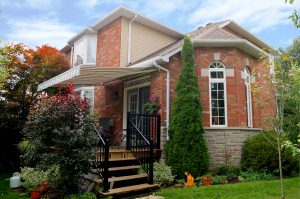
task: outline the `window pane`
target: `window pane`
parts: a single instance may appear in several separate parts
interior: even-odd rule
[[[220,117],[218,118],[219,120],[219,125],[225,125],[225,117]]]
[[[225,112],[224,108],[219,108],[219,116],[225,116]]]
[[[217,90],[217,83],[211,83],[211,90]]]
[[[218,117],[212,117],[212,125],[218,125]]]
[[[224,99],[224,91],[218,91],[218,99]]]
[[[223,78],[223,72],[217,72],[218,79],[219,78]]]
[[[218,90],[224,90],[224,83],[218,83]]]
[[[211,78],[217,78],[217,72],[211,72]]]
[[[212,91],[211,94],[212,99],[217,99],[217,93],[219,92],[216,91]]]
[[[224,100],[218,100],[218,107],[222,108],[226,107],[224,105]]]
[[[212,107],[218,107],[218,100],[212,100],[211,103]]]
[[[218,109],[216,108],[212,108],[212,116],[218,116]]]

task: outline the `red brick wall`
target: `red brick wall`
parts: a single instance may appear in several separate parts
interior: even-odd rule
[[[123,94],[124,92],[122,83],[116,83],[111,85],[103,86],[96,86],[95,89],[95,112],[101,116],[99,117],[111,118],[113,121],[114,130],[122,130],[123,128]],[[114,93],[118,93],[118,98],[114,98]]]
[[[120,64],[120,60],[121,38],[121,18],[118,18],[113,22],[104,27],[98,31],[97,40],[97,46],[96,65],[99,66],[114,67],[118,67]]]
[[[113,22],[104,27],[98,31],[97,40],[97,48],[96,65],[103,67],[119,67],[120,63],[120,57],[121,35],[121,17]],[[95,86],[95,111],[102,117],[107,117],[113,119],[114,126],[114,130],[122,130],[123,106],[123,83],[116,83],[111,85],[101,86]],[[113,98],[114,93],[118,93],[118,98],[116,99]]]
[[[263,77],[264,75],[269,74],[269,69],[259,63],[257,59],[251,57],[239,50],[234,48],[195,48],[196,73],[199,79],[199,86],[202,110],[203,122],[204,127],[210,127],[209,87],[209,76],[201,76],[201,69],[208,69],[209,64],[214,60],[214,53],[220,53],[220,61],[225,64],[226,69],[234,69],[234,76],[230,77],[226,76],[227,102],[228,127],[247,127],[246,102],[245,80],[241,77],[241,73],[246,65],[246,58],[248,58],[250,70],[258,69],[259,73],[255,78],[256,82],[263,88],[260,93],[253,94],[252,99],[253,121],[255,128],[264,128],[268,127],[266,120],[275,114],[275,103],[274,92],[270,81]],[[179,53],[170,58],[170,63],[163,65],[171,71],[171,80],[170,85],[171,89],[170,100],[172,105],[175,95],[175,86],[181,70],[181,64],[180,53]],[[151,92],[156,93],[160,90],[165,89],[165,82],[160,80],[159,86],[157,87],[153,85],[153,89]],[[162,97],[162,116],[164,119],[165,108],[164,97]],[[162,74],[161,80],[165,78]],[[265,103],[261,103],[267,99],[268,99]],[[164,92],[160,95],[164,96]]]

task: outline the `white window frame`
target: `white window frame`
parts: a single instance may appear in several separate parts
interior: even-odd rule
[[[246,93],[246,102],[247,118],[247,126],[249,127],[253,127],[253,116],[252,103],[251,86],[251,75],[250,71],[248,67],[245,67],[244,70],[245,81]]]
[[[84,91],[92,91],[93,95],[93,103],[90,108],[90,109],[92,113],[94,109],[95,99],[94,101],[95,97],[94,86],[80,86],[82,87],[78,87],[73,90],[76,92],[80,92],[80,97],[83,98],[84,98]]]
[[[91,34],[93,35],[86,35],[81,38],[74,43],[72,57],[72,67],[78,66],[81,65],[96,65],[97,46],[97,35],[95,34]],[[95,44],[95,48],[96,48],[94,53],[93,53],[95,58],[95,62],[94,63],[90,62],[86,62],[88,61],[87,53],[88,49],[88,44],[89,40],[92,41],[94,40]],[[76,57],[77,55],[75,53],[76,45],[79,45],[82,44],[84,49],[83,50],[83,63],[81,64],[75,65],[76,61]]]
[[[215,60],[209,64],[209,96],[210,114],[210,126],[213,127],[227,127],[228,125],[227,108],[227,96],[226,79],[226,68],[224,64],[222,62]],[[213,125],[212,122],[212,104],[211,87],[211,83],[223,83],[224,85],[224,99],[225,123],[224,125]],[[223,77],[222,79],[216,78],[211,78],[211,72],[223,72]],[[211,68],[211,65],[216,62],[219,63],[224,67],[222,68]]]

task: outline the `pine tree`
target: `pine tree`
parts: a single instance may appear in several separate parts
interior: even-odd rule
[[[199,176],[204,174],[207,172],[209,161],[209,157],[205,141],[203,136],[204,132],[202,124],[200,98],[198,83],[198,78],[195,73],[195,67],[194,52],[191,40],[188,36],[185,36],[184,43],[181,53],[182,63],[182,70],[176,85],[176,96],[173,105],[170,124],[169,128],[170,140],[166,142],[165,148],[167,156],[167,164],[172,167],[172,171],[179,177],[183,177],[184,172],[188,172],[195,176]]]

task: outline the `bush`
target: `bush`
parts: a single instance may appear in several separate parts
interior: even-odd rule
[[[227,182],[226,178],[227,180],[227,176],[223,175],[217,175],[213,177],[213,184],[224,184]]]
[[[48,182],[48,187],[53,189],[58,188],[60,177],[60,173],[59,166],[53,166],[51,167],[45,171],[37,169],[27,167],[21,168],[21,176],[24,181],[23,183],[22,181],[22,186],[25,187],[27,192],[30,192],[34,190],[38,186]]]
[[[45,170],[54,165],[59,165],[61,174],[60,179],[60,188],[68,192],[76,191],[81,174],[89,171],[91,166],[90,161],[95,155],[95,146],[98,140],[94,130],[95,123],[90,114],[89,105],[88,101],[75,94],[71,88],[63,94],[62,92],[55,96],[50,97],[44,96],[40,97],[39,101],[32,107],[27,121],[23,130],[27,143],[22,147],[26,151],[24,155],[25,163],[30,163],[32,167],[36,167],[41,170]]]
[[[164,164],[166,163],[161,163],[155,162],[154,165],[154,179],[155,183],[160,185],[161,186],[165,186],[173,184],[175,176],[172,175],[172,172],[171,167],[170,167]]]
[[[87,193],[89,192],[81,194],[72,195],[68,198],[72,199],[97,199],[96,195],[93,193]]]
[[[244,145],[242,150],[241,165],[243,170],[249,170],[249,169],[253,171],[262,172],[266,171],[274,175],[279,175],[279,169],[277,145],[277,142],[274,134],[270,133],[262,133],[251,137],[247,139]],[[299,172],[299,160],[300,160],[299,156],[292,156],[292,151],[288,148],[282,148],[282,166],[283,174],[288,176],[292,175],[296,172]]]
[[[266,180],[270,180],[274,178],[275,177],[271,174],[268,174],[266,171],[262,172],[256,172],[251,170],[247,170],[249,171],[241,172],[241,175],[244,179],[244,181],[251,181]]]
[[[241,169],[239,166],[233,165],[222,165],[224,166],[219,166],[215,169],[216,175],[223,176],[232,177],[236,177],[240,175]]]
[[[176,85],[176,95],[174,101],[171,117],[171,121],[169,129],[170,138],[165,145],[165,149],[167,156],[167,164],[172,167],[173,172],[177,175],[178,178],[183,178],[185,172],[189,172],[194,176],[200,176],[206,173],[209,165],[209,157],[207,147],[203,136],[204,132],[202,124],[200,98],[198,83],[198,79],[195,73],[195,64],[193,47],[190,39],[187,35],[184,39],[184,43],[181,54],[182,60],[182,70]]]

